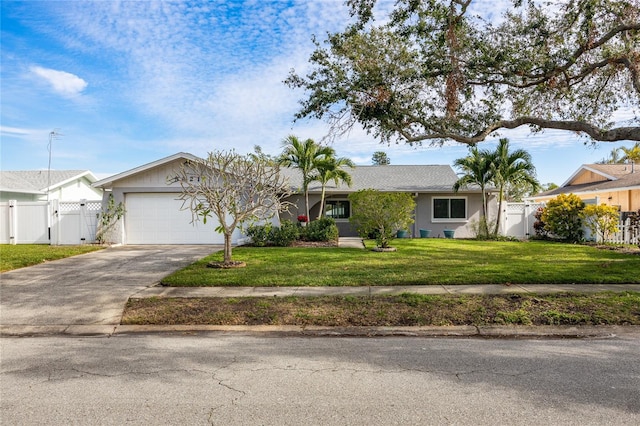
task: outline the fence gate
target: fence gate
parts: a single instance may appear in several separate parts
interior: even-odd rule
[[[505,203],[503,208],[502,223],[501,229],[503,230],[503,235],[523,239],[527,239],[534,234],[535,213],[539,207],[543,207],[545,203]]]
[[[95,242],[97,222],[97,217],[101,210],[101,201],[91,201],[83,200],[71,202],[53,200],[52,212],[53,212],[51,244],[58,245],[75,245]]]
[[[50,201],[50,207],[47,201],[30,202],[14,201],[0,202],[0,244],[41,244],[64,245],[76,245],[95,242],[97,222],[97,217],[101,210],[101,200],[89,201],[63,202],[56,200]]]

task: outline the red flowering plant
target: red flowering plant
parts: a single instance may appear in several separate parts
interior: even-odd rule
[[[304,223],[308,222],[308,217],[305,215],[299,215],[297,218],[298,222]]]

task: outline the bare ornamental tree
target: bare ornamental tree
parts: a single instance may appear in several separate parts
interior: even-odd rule
[[[252,154],[242,155],[233,151],[211,151],[205,159],[185,162],[175,173],[182,189],[179,199],[183,201],[182,210],[191,210],[193,223],[201,219],[206,224],[208,217],[214,217],[220,225],[215,229],[224,235],[224,257],[223,266],[232,266],[236,264],[232,259],[232,234],[242,223],[268,220],[280,212],[288,209],[290,203],[284,200],[291,195],[290,186],[281,173],[278,165]]]

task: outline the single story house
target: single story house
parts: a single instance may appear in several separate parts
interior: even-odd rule
[[[474,223],[479,221],[482,202],[480,191],[474,188],[454,193],[452,187],[457,178],[452,168],[446,165],[400,166],[362,166],[346,170],[352,175],[353,187],[329,184],[326,189],[326,214],[336,220],[341,236],[356,235],[348,221],[350,214],[348,195],[357,190],[370,188],[384,191],[407,192],[413,194],[416,200],[415,226],[410,231],[415,236],[419,236],[419,229],[431,230],[431,237],[443,237],[445,229],[453,229],[456,237],[470,237],[474,235],[472,228]],[[126,212],[115,233],[117,242],[125,244],[223,244],[223,235],[214,231],[216,225],[212,223],[192,222],[191,211],[182,209],[182,202],[178,199],[181,189],[179,183],[170,179],[183,162],[198,160],[192,154],[178,153],[95,182],[94,186],[105,191],[104,200],[112,193],[115,201],[124,203]],[[281,214],[280,219],[289,219],[295,221],[298,215],[304,212],[304,196],[296,195],[290,198],[297,205],[290,212]],[[310,189],[311,218],[318,217],[321,187],[313,182]],[[300,189],[301,177],[298,169],[283,169],[294,188]],[[233,244],[241,244],[245,238],[238,229],[232,237]],[[495,216],[495,197],[492,197],[493,212]]]
[[[102,199],[102,190],[91,185],[97,181],[95,176],[87,170],[36,170],[34,171],[0,171],[0,202],[6,202],[12,200],[23,202],[55,200],[63,201],[94,200]]]
[[[420,237],[420,230],[429,231],[431,237],[444,237],[444,230],[454,230],[456,238],[466,238],[475,237],[474,227],[479,222],[482,208],[482,196],[478,187],[463,189],[456,193],[452,188],[458,177],[450,165],[371,165],[345,169],[352,177],[352,187],[342,183],[337,186],[331,180],[325,187],[325,215],[335,219],[341,236],[357,236],[356,232],[349,222],[351,208],[348,198],[349,194],[364,189],[373,189],[385,192],[401,192],[413,194],[416,204],[413,227],[408,230],[411,236]],[[322,186],[317,182],[312,182],[309,187],[310,219],[318,218]],[[298,215],[304,214],[304,194],[294,196],[291,200],[297,208],[281,215],[281,219],[295,220]],[[294,187],[298,189],[302,186],[302,178],[299,170],[293,168],[284,170]],[[496,196],[490,196],[488,218],[495,217],[497,210]]]
[[[599,204],[605,204],[618,207],[620,212],[637,212],[640,208],[640,165],[630,164],[584,164],[575,172],[558,188],[538,194],[529,199],[538,202],[545,202],[559,195],[572,193],[584,200],[590,200],[597,199]]]

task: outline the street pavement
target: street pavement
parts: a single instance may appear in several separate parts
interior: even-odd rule
[[[109,338],[54,336],[0,339],[0,425],[406,425],[640,425],[640,339],[615,338],[575,339],[468,339],[397,337],[349,338],[306,337],[274,338],[268,335],[249,336],[199,332],[114,336]]]

